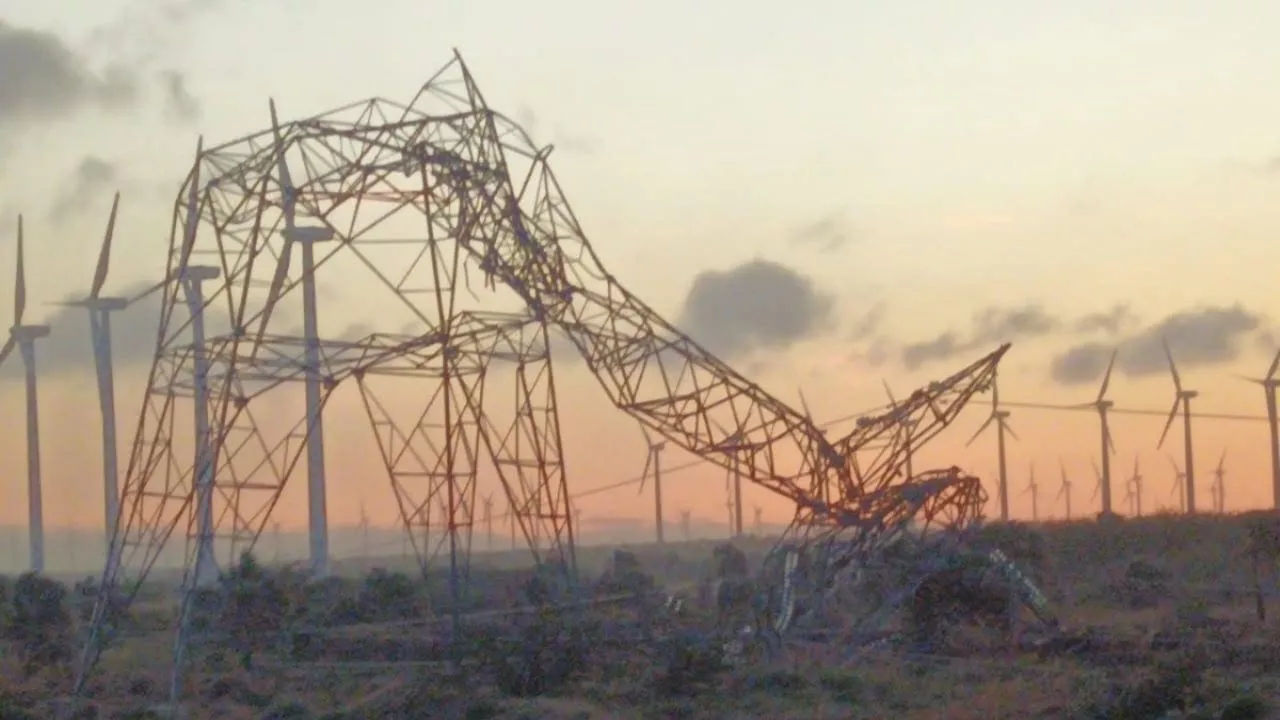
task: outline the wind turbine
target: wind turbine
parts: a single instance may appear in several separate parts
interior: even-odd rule
[[[1167,456],[1175,474],[1175,480],[1171,494],[1178,496],[1179,506],[1179,510],[1185,511],[1185,488],[1186,474],[1178,465],[1172,456]]]
[[[641,431],[647,445],[648,450],[646,462],[641,477],[639,493],[643,493],[645,483],[652,467],[653,472],[655,507],[656,539],[657,543],[661,544],[665,543],[662,498],[661,475],[661,453],[665,446],[665,442],[661,441],[655,442],[644,428],[640,426]]]
[[[1064,502],[1065,508],[1065,517],[1068,521],[1072,519],[1071,492],[1072,484],[1068,477],[1064,462],[1059,457],[1059,462],[1061,474],[1061,479],[1060,488],[1057,496],[1055,502],[1060,501]]]
[[[1277,387],[1280,387],[1280,378],[1277,378],[1277,373],[1280,369],[1280,351],[1278,351],[1271,364],[1266,375],[1262,378],[1243,378],[1259,385],[1264,389],[1269,430],[1269,437],[1273,498],[1273,507],[1280,510],[1280,416],[1277,411]]]
[[[758,536],[762,536],[763,525],[762,514],[762,508],[759,506],[753,506],[754,515],[753,524],[755,534]]]
[[[998,384],[993,380],[992,387],[992,411],[988,418],[969,439],[965,446],[971,445],[990,425],[995,424],[997,433],[998,473],[1000,511],[1002,522],[1009,522],[1009,505],[1007,475],[1006,433],[1014,439],[1019,440],[1018,436],[1008,425],[1009,412],[1000,409],[999,403]]]
[[[1166,341],[1162,340],[1163,348],[1168,361],[1175,389],[1174,401],[1156,448],[1161,447],[1180,409],[1184,420],[1184,470],[1186,474],[1185,485],[1186,513],[1195,514],[1196,510],[1194,453],[1192,437],[1192,425],[1191,400],[1198,396],[1198,391],[1184,389],[1169,346]]]
[[[1031,497],[1032,507],[1032,518],[1033,522],[1038,522],[1038,507],[1039,487],[1035,479],[1035,472],[1034,463],[1031,463],[1027,488],[1024,492],[1029,493]]]
[[[322,399],[324,379],[321,375],[321,358],[318,325],[315,274],[315,248],[317,244],[333,240],[336,232],[329,226],[311,226],[299,227],[296,223],[297,189],[292,180],[285,152],[285,145],[273,99],[269,104],[273,132],[277,169],[277,180],[281,186],[283,215],[285,226],[281,234],[283,242],[269,292],[263,306],[256,347],[260,347],[272,314],[288,279],[294,243],[301,245],[304,343],[304,356],[306,368],[305,391],[307,426],[307,462],[311,569],[314,576],[323,577],[329,574],[329,554]]]
[[[361,555],[362,559],[367,561],[370,557],[369,519],[366,513],[365,504],[361,500],[359,508],[359,526],[361,534]]]
[[[132,298],[114,297],[102,297],[101,292],[108,274],[114,231],[121,195],[117,192],[114,197],[89,295],[81,300],[58,304],[85,308],[88,312],[91,344],[94,356],[101,419],[104,498],[104,523],[107,557],[111,559],[116,537],[116,525],[120,511],[120,497],[118,483],[118,449],[111,322],[111,313],[123,310],[164,287],[164,281],[152,286]]]
[[[1133,510],[1136,517],[1142,517],[1142,488],[1143,478],[1140,473],[1139,462],[1139,457],[1135,455],[1135,460],[1133,474],[1129,480],[1129,487],[1131,498],[1133,502]]]
[[[1211,489],[1216,513],[1222,514],[1225,513],[1225,462],[1226,450],[1224,449],[1218,464],[1213,472],[1214,479]]]
[[[1092,503],[1098,499],[1103,485],[1103,477],[1096,461],[1092,460],[1090,461],[1096,480],[1090,498],[1090,503]]]
[[[8,358],[15,346],[19,348],[25,371],[28,486],[28,519],[30,568],[33,573],[45,572],[45,558],[38,408],[37,375],[35,342],[51,334],[48,325],[26,325],[22,323],[26,305],[23,220],[20,214],[18,221],[16,273],[14,308],[14,322],[8,339],[0,350],[0,366]]]
[[[1094,401],[1076,406],[1082,408],[1093,408],[1098,414],[1100,423],[1101,469],[1094,468],[1099,484],[1096,494],[1100,494],[1102,501],[1100,512],[1103,516],[1113,514],[1113,499],[1111,465],[1111,457],[1116,452],[1114,442],[1110,432],[1108,413],[1115,404],[1106,397],[1118,353],[1114,349],[1102,379],[1097,397]]]
[[[494,541],[493,512],[494,504],[492,492],[483,498],[483,519],[486,529],[486,550],[492,553]]]
[[[682,510],[680,514],[681,529],[684,540],[687,542],[691,539],[691,511],[687,510]]]

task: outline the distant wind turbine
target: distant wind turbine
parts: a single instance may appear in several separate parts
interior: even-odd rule
[[[1100,472],[1095,468],[1099,483],[1096,493],[1102,495],[1101,514],[1108,515],[1113,513],[1113,490],[1110,458],[1116,452],[1115,445],[1110,432],[1108,413],[1115,404],[1106,397],[1118,352],[1113,351],[1103,377],[1097,397],[1094,401],[1076,406],[1082,408],[1092,408],[1098,413],[1100,424],[1101,461]]]
[[[19,349],[25,373],[28,489],[28,519],[30,570],[42,574],[45,570],[45,542],[43,522],[42,481],[41,472],[36,359],[35,342],[51,334],[48,325],[23,325],[26,302],[23,219],[20,214],[18,220],[14,320],[8,339],[0,350],[0,366],[8,358],[15,346]]]
[[[682,533],[683,537],[686,542],[691,539],[691,511],[687,510],[682,510],[680,514],[680,520]]]
[[[1174,471],[1174,482],[1171,494],[1176,495],[1180,511],[1185,511],[1185,486],[1186,474],[1178,465],[1175,459],[1171,456],[1167,456],[1170,463]]]
[[[1057,496],[1055,502],[1060,501],[1064,503],[1065,509],[1065,517],[1068,521],[1072,519],[1072,507],[1071,502],[1072,498],[1071,494],[1072,484],[1068,477],[1065,464],[1060,457],[1059,462],[1061,474],[1060,488]]]
[[[647,458],[641,477],[639,493],[643,493],[645,483],[649,475],[650,468],[653,472],[653,479],[655,506],[656,542],[660,544],[665,543],[662,497],[661,453],[665,447],[665,441],[654,441],[644,427],[639,426],[647,446]]]
[[[1244,379],[1259,385],[1264,389],[1268,422],[1273,500],[1273,508],[1280,509],[1280,415],[1277,411],[1277,387],[1280,387],[1280,378],[1276,377],[1280,369],[1280,351],[1278,351],[1271,364],[1266,375],[1262,378],[1255,378],[1245,377]]]
[[[1142,490],[1143,478],[1140,472],[1139,459],[1136,455],[1135,460],[1133,474],[1129,480],[1129,489],[1132,501],[1133,514],[1137,517],[1142,517]]]
[[[1168,344],[1162,340],[1163,346],[1168,362],[1175,390],[1175,397],[1165,425],[1156,448],[1161,447],[1180,410],[1184,423],[1184,471],[1186,475],[1185,484],[1186,514],[1196,514],[1194,449],[1192,435],[1192,423],[1191,400],[1198,396],[1198,392],[1183,388],[1181,379]]]
[[[1032,506],[1032,518],[1033,522],[1038,522],[1038,507],[1039,487],[1035,479],[1035,468],[1033,462],[1030,467],[1028,483],[1025,492],[1030,494]]]
[[[994,423],[996,427],[998,474],[998,490],[1001,518],[1004,523],[1009,521],[1009,502],[1008,491],[1006,434],[1018,441],[1018,436],[1008,425],[1009,412],[1001,409],[999,403],[998,383],[993,380],[992,385],[992,410],[988,418],[968,440],[966,446],[970,445],[990,426]]]
[[[1211,490],[1215,511],[1220,514],[1225,513],[1225,464],[1226,450],[1224,449],[1218,463],[1213,472],[1214,479]]]

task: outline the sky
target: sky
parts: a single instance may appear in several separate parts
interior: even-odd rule
[[[1112,397],[1122,407],[1165,409],[1173,397],[1160,339],[1167,339],[1201,411],[1259,415],[1262,392],[1234,376],[1263,374],[1276,347],[1278,308],[1271,282],[1280,227],[1280,93],[1271,76],[1280,54],[1271,36],[1280,8],[1260,1],[1105,3],[1093,0],[1035,8],[1007,1],[902,0],[892,4],[808,3],[779,8],[759,2],[649,3],[618,12],[583,0],[474,3],[371,0],[359,8],[332,0],[155,0],[0,4],[0,277],[12,277],[17,212],[26,218],[29,321],[44,319],[55,329],[40,351],[47,524],[97,525],[101,511],[96,428],[82,420],[96,410],[85,322],[74,310],[48,304],[86,291],[113,191],[123,194],[109,289],[125,295],[162,274],[174,204],[200,135],[216,145],[269,127],[268,97],[286,118],[306,117],[372,95],[405,100],[458,48],[493,107],[523,124],[537,142],[557,146],[550,163],[602,263],[637,296],[781,400],[799,408],[799,387],[819,423],[884,402],[882,379],[902,395],[1012,341],[1000,380],[1004,399],[1052,403],[1090,401],[1111,348],[1120,348]],[[565,359],[557,379],[570,486],[587,489],[639,476],[646,450],[635,424],[613,409],[581,363]],[[390,523],[395,511],[358,392],[343,386],[330,410],[330,514],[333,524],[355,524],[361,503],[376,523]],[[1042,515],[1063,510],[1051,501],[1060,457],[1073,480],[1077,514],[1086,506],[1097,423],[1091,416],[1018,409],[1010,421],[1022,439],[1009,450],[1012,481],[1022,488],[1033,462],[1039,469]],[[1195,428],[1199,495],[1206,499],[1210,471],[1226,449],[1230,509],[1268,501],[1265,424],[1203,420]],[[121,426],[133,428],[155,339],[156,297],[135,306],[116,323]],[[21,524],[26,503],[17,357],[0,370],[0,398],[15,430],[0,440],[0,523]],[[1179,434],[1157,451],[1160,417],[1125,418],[1116,421],[1117,464],[1127,469],[1139,455],[1155,502],[1173,478],[1166,452],[1183,457]],[[357,277],[319,277],[330,328],[390,329],[373,288]],[[711,523],[724,520],[724,471],[704,467],[667,477],[670,526],[683,508]],[[957,464],[987,479],[995,466],[993,438],[964,446],[986,411],[975,406],[924,454],[940,466]],[[582,498],[583,522],[648,518],[649,502],[632,489]],[[774,523],[790,515],[784,501],[750,487],[745,501]],[[302,527],[306,508],[296,482],[274,516],[287,527]],[[1017,490],[1013,513],[1029,517],[1032,498]],[[671,447],[668,466],[690,460]]]

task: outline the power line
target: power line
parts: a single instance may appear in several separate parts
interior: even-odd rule
[[[1068,405],[1030,402],[1002,401],[1000,407],[1009,407],[1055,411],[1086,412],[1096,412],[1096,408],[1092,403],[1083,405],[1079,404]],[[1208,413],[1198,412],[1193,414],[1194,418],[1221,420],[1256,422],[1264,422],[1268,420],[1265,416],[1227,413]],[[1108,414],[1117,414],[1137,416],[1144,416],[1165,417],[1170,413],[1166,410],[1112,407],[1107,410]]]

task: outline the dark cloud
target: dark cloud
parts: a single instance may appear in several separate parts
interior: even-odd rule
[[[833,298],[815,286],[811,279],[789,268],[771,261],[756,259],[725,271],[705,271],[695,278],[683,305],[679,327],[704,346],[726,359],[739,358],[758,350],[780,349],[816,335],[828,326],[833,310]]]
[[[49,220],[58,225],[78,214],[86,207],[107,193],[119,178],[119,171],[116,164],[98,157],[90,156],[82,159],[63,191],[58,194],[49,210]]]
[[[806,225],[798,230],[792,237],[792,245],[814,247],[820,252],[824,253],[833,252],[846,246],[855,235],[841,213],[832,213]]]
[[[1179,368],[1209,367],[1234,361],[1239,358],[1247,339],[1255,335],[1264,320],[1261,315],[1236,304],[1231,306],[1204,306],[1178,312],[1142,330],[1119,341],[1116,371],[1131,377],[1140,377],[1169,372],[1163,342],[1167,341]],[[1089,342],[1069,349],[1055,358],[1051,365],[1051,375],[1058,383],[1077,384],[1099,379],[1115,346],[1097,342]]]
[[[901,350],[901,361],[906,369],[912,370],[930,363],[944,361],[982,347],[1029,338],[1042,337],[1055,331],[1062,325],[1062,321],[1034,303],[1014,308],[987,308],[975,314],[971,321],[971,327],[967,335],[963,336],[954,331],[944,332],[928,340],[905,344]]]
[[[1106,311],[1088,314],[1076,320],[1073,327],[1077,332],[1085,334],[1100,333],[1111,336],[1115,336],[1129,329],[1138,323],[1138,318],[1132,312],[1126,303],[1118,303]]]
[[[3,70],[3,79],[0,83],[0,126],[26,122],[35,122],[66,117],[89,107],[116,108],[131,105],[137,97],[137,79],[128,69],[117,65],[99,73],[91,68],[83,57],[56,35],[46,31],[15,27],[0,19],[0,66]]]
[[[200,101],[189,91],[187,77],[183,73],[172,70],[168,70],[161,73],[161,80],[167,114],[172,119],[181,123],[190,123],[198,120],[202,112]]]

